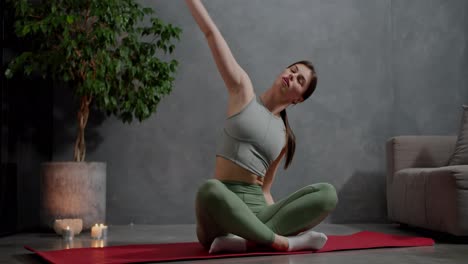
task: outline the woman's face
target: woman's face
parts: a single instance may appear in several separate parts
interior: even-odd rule
[[[285,69],[278,77],[275,81],[275,86],[277,91],[289,101],[294,104],[298,103],[303,102],[302,95],[307,89],[311,81],[312,77],[312,72],[309,68],[302,64],[295,64],[290,67]]]

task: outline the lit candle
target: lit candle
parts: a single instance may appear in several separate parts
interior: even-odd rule
[[[94,239],[101,239],[102,233],[102,227],[97,224],[96,224],[92,227],[91,232],[91,237]]]
[[[67,241],[69,241],[73,240],[74,235],[73,230],[72,231],[68,225],[66,228],[67,229],[63,229],[62,234],[63,239]]]
[[[101,232],[101,239],[107,239],[108,229],[108,227],[106,225],[100,224]]]

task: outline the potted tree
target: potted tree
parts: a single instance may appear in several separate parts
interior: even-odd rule
[[[129,124],[135,118],[141,122],[155,112],[158,104],[163,97],[171,92],[178,61],[168,57],[175,49],[174,42],[182,32],[180,28],[164,22],[155,16],[152,8],[144,8],[134,0],[47,0],[33,2],[26,0],[9,0],[10,4],[15,13],[15,32],[18,37],[32,41],[30,50],[21,53],[10,62],[5,72],[7,79],[18,73],[26,74],[37,73],[73,90],[79,101],[77,113],[77,135],[74,147],[74,156],[72,162],[48,162],[41,165],[41,225],[51,226],[55,218],[82,218],[84,229],[89,229],[93,224],[105,221],[106,162],[86,162],[85,132],[91,105],[108,115],[112,115]]]

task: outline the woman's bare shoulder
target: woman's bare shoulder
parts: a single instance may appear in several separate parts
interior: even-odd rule
[[[246,91],[235,94],[230,94],[228,100],[228,109],[227,116],[230,117],[237,114],[238,113],[243,109],[253,100],[255,100],[256,95],[253,89],[249,90],[246,90]]]

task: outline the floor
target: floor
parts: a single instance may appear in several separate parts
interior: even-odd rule
[[[225,263],[263,263],[280,264],[325,263],[329,264],[338,263],[377,263],[381,264],[410,263],[422,263],[426,264],[439,263],[468,263],[468,237],[453,237],[421,230],[412,229],[393,224],[321,224],[314,229],[330,235],[350,234],[363,230],[385,232],[385,233],[433,237],[437,243],[432,247],[396,248],[388,248],[331,252],[315,254],[297,255],[265,256],[190,261],[170,262],[171,263],[208,263],[212,264]],[[104,244],[98,246],[131,244],[181,242],[187,242],[196,241],[195,225],[168,225],[162,226],[140,225],[128,225],[126,226],[109,226],[108,239]],[[61,249],[67,246],[56,233],[22,233],[0,238],[0,263],[45,263],[35,255],[24,249],[23,245],[27,245],[39,250],[48,250]],[[70,247],[91,247],[93,242],[88,231],[76,236]]]

